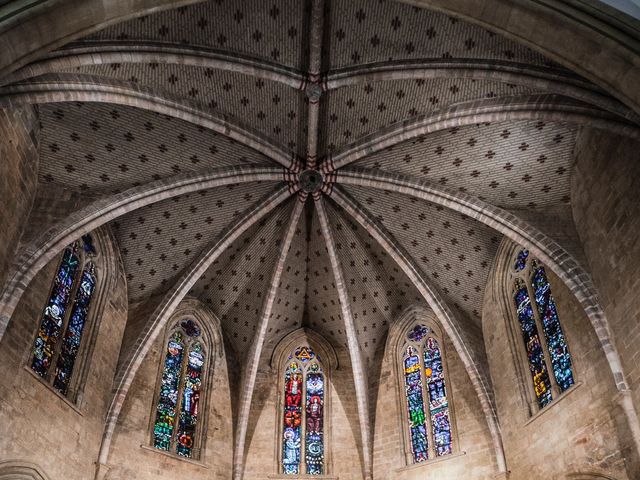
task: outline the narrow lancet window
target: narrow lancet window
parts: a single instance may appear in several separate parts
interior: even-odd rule
[[[403,349],[402,365],[404,377],[403,381],[410,449],[413,463],[420,463],[429,459],[453,453],[451,418],[441,347],[439,341],[434,335],[432,330],[424,325],[418,324],[412,328],[407,335]]]
[[[78,359],[83,337],[88,321],[89,313],[97,281],[96,266],[87,259],[97,254],[90,235],[85,235],[81,242],[75,242],[65,249],[55,275],[48,300],[43,312],[38,331],[34,342],[30,364],[31,370],[51,384],[61,395],[68,396],[73,375]]]
[[[203,392],[203,379],[206,360],[205,347],[202,342],[200,328],[191,318],[177,324],[169,336],[165,349],[153,431],[153,444],[155,448],[174,453],[189,458],[196,456],[198,425],[201,415],[201,396]]]
[[[297,348],[289,357],[284,375],[284,395],[281,470],[284,475],[296,475],[300,474],[319,475],[324,474],[324,436],[325,379],[320,360],[311,348],[305,346]]]
[[[527,250],[520,250],[516,255],[514,262],[513,299],[527,357],[528,366],[532,377],[534,394],[539,408],[546,407],[554,398],[554,389],[556,394],[564,392],[575,383],[571,360],[566,339],[560,323],[558,312],[544,266],[537,260],[531,257]],[[553,375],[553,380],[548,370],[549,361]],[[544,343],[539,333],[541,330],[544,336]]]

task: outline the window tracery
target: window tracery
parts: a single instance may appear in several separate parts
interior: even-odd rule
[[[554,397],[570,388],[575,382],[571,358],[565,336],[561,326],[555,302],[544,266],[536,259],[531,257],[527,249],[521,249],[515,256],[512,275],[513,287],[512,295],[516,311],[516,315],[527,356],[528,367],[531,375],[536,402],[539,408],[543,408],[552,402]],[[550,375],[548,365],[552,366]],[[540,330],[545,341],[541,339]]]
[[[193,319],[188,318],[177,322],[171,330],[165,343],[164,357],[160,384],[157,396],[153,429],[153,446],[158,449],[189,458],[197,457],[199,452],[201,432],[198,428],[200,422],[205,369],[207,346],[200,327]]]
[[[453,453],[452,422],[446,383],[441,342],[431,328],[420,323],[414,325],[404,337],[402,348],[403,396],[412,462],[419,463]]]
[[[77,241],[68,246],[64,251],[54,278],[51,289],[34,343],[30,360],[30,368],[62,395],[69,396],[71,380],[78,361],[80,349],[97,283],[96,268],[93,259],[97,254],[91,235],[84,235],[81,242]]]
[[[320,475],[325,473],[324,451],[325,447],[324,411],[325,401],[325,377],[319,356],[309,346],[300,346],[291,353],[287,359],[284,375],[284,397],[282,417],[281,458],[280,471],[286,475],[295,475],[303,473],[314,475]]]

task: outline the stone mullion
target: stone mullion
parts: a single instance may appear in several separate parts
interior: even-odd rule
[[[341,150],[326,157],[319,169],[326,174],[337,170],[363,158],[402,142],[424,135],[450,128],[481,123],[536,119],[547,121],[559,121],[584,125],[606,130],[640,140],[640,127],[618,116],[581,102],[552,94],[539,94],[467,101],[430,114],[420,115],[410,120],[398,122],[357,140]]]
[[[104,432],[98,460],[97,479],[103,478],[104,472],[101,466],[106,465],[115,427],[131,384],[143,360],[175,310],[197,281],[230,245],[253,225],[272,211],[283,202],[292,196],[288,186],[279,188],[260,200],[249,209],[215,239],[180,277],[175,284],[164,296],[152,314],[129,352],[124,355],[124,360],[116,375],[114,382],[113,396],[110,403],[106,418]]]
[[[148,183],[96,201],[68,216],[45,231],[38,237],[22,248],[16,255],[0,298],[0,340],[2,337],[12,315],[27,287],[39,271],[52,260],[72,242],[101,226],[136,209],[180,195],[226,185],[262,181],[280,181],[285,179],[285,170],[279,167],[237,166],[184,174]]]
[[[514,214],[467,194],[440,186],[431,181],[405,175],[377,171],[361,168],[355,168],[347,170],[342,170],[336,178],[338,183],[362,186],[392,191],[428,201],[475,219],[527,249],[553,271],[565,284],[584,310],[594,329],[607,360],[617,389],[621,394],[621,402],[634,442],[636,450],[640,453],[640,420],[631,399],[630,390],[617,348],[611,336],[608,320],[599,302],[598,295],[590,275],[571,254],[553,239]]]
[[[463,363],[475,390],[482,408],[492,439],[499,471],[506,472],[506,464],[500,428],[496,410],[493,399],[493,387],[481,373],[488,370],[488,365],[481,353],[472,347],[470,340],[464,333],[460,320],[437,290],[426,279],[415,261],[397,241],[373,217],[368,211],[341,189],[337,188],[333,192],[332,199],[357,221],[381,246],[407,276],[440,320],[447,335],[452,342]],[[426,414],[430,417],[430,412],[427,408]]]
[[[100,102],[131,106],[181,119],[209,129],[262,153],[281,165],[294,171],[299,171],[302,165],[290,149],[260,132],[235,123],[224,116],[214,115],[200,104],[175,95],[161,94],[150,88],[132,84],[128,82],[81,74],[53,74],[24,83],[0,88],[0,107],[14,107],[19,105],[76,101],[87,102]]]
[[[239,480],[243,477],[246,434],[250,415],[251,403],[261,356],[268,329],[269,322],[280,283],[281,277],[286,265],[286,260],[303,208],[303,203],[296,201],[285,236],[280,248],[280,253],[271,278],[269,291],[265,299],[257,330],[244,366],[243,385],[238,412],[238,422],[233,465],[234,471],[233,476],[234,480]]]
[[[351,310],[349,297],[340,262],[337,254],[334,236],[329,223],[323,199],[319,198],[315,202],[322,231],[331,263],[345,328],[353,373],[361,434],[364,474],[364,480],[372,480],[372,473],[373,455],[369,409],[367,379],[364,370],[364,363],[358,342],[354,321]]]

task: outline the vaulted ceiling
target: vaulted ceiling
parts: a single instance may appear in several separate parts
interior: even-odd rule
[[[219,317],[226,337],[238,356],[274,343],[301,326],[320,333],[338,349],[359,352],[365,365],[372,363],[377,348],[384,343],[390,325],[408,305],[435,302],[454,312],[463,338],[479,337],[484,287],[502,236],[491,223],[460,213],[449,199],[480,208],[531,211],[572,203],[570,183],[576,138],[583,125],[620,131],[635,130],[637,116],[593,84],[525,46],[457,18],[398,2],[366,0],[246,0],[216,0],[159,12],[116,24],[47,54],[9,77],[0,94],[14,103],[38,103],[41,124],[39,188],[65,188],[106,206],[151,191],[141,208],[124,208],[109,221],[123,257],[131,304],[176,294],[196,296]],[[419,188],[437,193],[443,202],[416,198]],[[231,177],[212,186],[210,179]],[[433,295],[425,299],[425,284]]]

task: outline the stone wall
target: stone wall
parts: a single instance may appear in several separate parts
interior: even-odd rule
[[[8,268],[18,245],[24,226],[23,220],[27,218],[32,206],[37,184],[38,156],[38,133],[39,129],[37,113],[31,106],[9,110],[0,109],[0,199],[0,218],[2,225],[0,232],[0,286],[4,283]]]
[[[199,459],[188,459],[160,451],[152,447],[151,431],[155,416],[156,387],[166,349],[164,333],[156,342],[144,360],[129,390],[114,435],[108,460],[106,480],[134,479],[138,480],[187,478],[195,480],[231,479],[233,441],[232,402],[226,354],[222,345],[220,331],[217,335],[213,335],[215,346],[212,353],[213,372],[208,369],[204,387],[209,395],[204,410],[207,418],[199,418],[201,428],[206,422],[206,434],[204,440],[204,446]]]
[[[421,465],[408,466],[405,454],[403,422],[407,420],[401,390],[398,365],[399,359],[396,351],[394,337],[387,342],[386,352],[379,352],[384,355],[377,394],[376,417],[374,440],[374,480],[421,480],[427,478],[471,478],[475,480],[492,479],[496,474],[495,454],[487,424],[478,397],[461,360],[448,338],[444,342],[445,361],[450,382],[448,386],[453,415],[453,421],[457,429],[457,436],[454,453],[449,457],[442,457]]]
[[[93,478],[104,425],[104,419],[111,396],[111,388],[127,313],[127,298],[125,277],[111,246],[95,238],[96,246],[106,254],[96,261],[99,281],[90,315],[97,323],[94,337],[88,323],[83,336],[82,349],[93,343],[89,351],[84,391],[75,405],[63,398],[28,368],[33,343],[58,263],[57,258],[39,272],[21,300],[0,345],[0,411],[3,421],[0,438],[0,462],[7,460],[19,460],[41,465],[51,480],[85,480]],[[73,370],[77,374],[83,370],[78,362]],[[105,233],[100,238],[109,238]]]
[[[572,180],[573,215],[593,279],[612,330],[614,340],[620,354],[624,370],[633,393],[636,410],[640,411],[640,317],[640,242],[637,237],[640,230],[640,144],[625,137],[612,137],[597,130],[583,129],[579,134],[576,149],[576,165]]]
[[[564,284],[547,268],[547,272],[572,357],[576,385],[539,412],[535,405],[531,416],[528,404],[532,397],[531,377],[527,368],[520,330],[511,304],[509,280],[505,277],[511,265],[510,258],[514,248],[506,248],[506,243],[499,251],[503,257],[508,255],[510,259],[498,258],[485,292],[483,315],[484,334],[508,468],[513,479],[530,478],[564,479],[567,473],[588,472],[609,475],[617,480],[638,478],[631,473],[633,466],[626,464],[622,449],[629,439],[623,426],[625,417],[615,404],[617,390],[600,344],[584,312]]]

